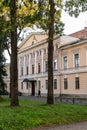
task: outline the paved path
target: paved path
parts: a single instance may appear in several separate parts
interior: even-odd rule
[[[85,121],[83,122],[75,123],[67,125],[58,125],[50,127],[38,128],[33,130],[87,130],[87,121]]]

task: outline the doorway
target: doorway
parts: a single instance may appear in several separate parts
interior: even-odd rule
[[[34,96],[35,96],[35,82],[33,82],[35,81],[31,82],[31,86],[32,84],[31,89],[31,95]]]

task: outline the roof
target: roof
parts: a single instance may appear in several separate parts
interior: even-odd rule
[[[87,27],[85,27],[85,28],[79,31],[73,33],[68,36],[72,36],[78,38],[83,39],[87,37]]]
[[[80,41],[80,40],[81,39],[77,38],[71,36],[63,35],[65,36],[61,36],[60,39],[60,46],[64,46],[75,42]]]

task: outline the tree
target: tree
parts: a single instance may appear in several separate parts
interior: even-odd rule
[[[8,76],[7,75],[5,68],[5,64],[6,60],[4,56],[4,53],[3,53],[5,49],[5,40],[6,40],[4,36],[5,36],[4,33],[2,24],[0,24],[0,90],[4,91],[3,90],[5,89],[6,85],[4,80],[4,76]],[[0,23],[2,23],[2,21],[3,17],[0,17]]]
[[[87,0],[66,0],[64,6],[65,4],[64,8],[66,12],[67,11],[71,17],[72,16],[78,17],[81,12],[83,12],[87,11]]]
[[[7,75],[5,68],[5,64],[6,60],[3,53],[3,44],[2,46],[3,42],[2,44],[0,40],[0,90],[4,91],[3,90],[5,89],[6,85],[4,80],[4,76],[8,76]]]
[[[62,23],[60,19],[61,17],[62,4],[62,0],[58,1],[58,0],[55,2],[54,0],[51,0],[47,1],[43,1],[42,4],[43,2],[42,8],[40,7],[43,13],[42,12],[43,18],[41,22],[41,27],[44,27],[42,28],[48,31],[48,89],[47,98],[47,102],[48,104],[52,104],[54,103],[54,99],[53,84],[53,46],[54,34],[57,34],[59,37],[62,33],[64,24]]]
[[[11,55],[10,53],[11,59],[10,69],[11,73],[10,72],[11,79],[10,77],[11,81],[10,80],[11,88],[11,106],[17,106],[19,105],[18,96],[18,76],[17,59],[17,44],[19,35],[21,31],[25,26],[25,25],[28,26],[32,26],[30,25],[34,24],[35,19],[36,15],[36,10],[38,10],[38,6],[37,5],[34,1],[22,0],[21,1],[19,0],[18,1],[14,0],[8,0],[10,1],[3,0],[1,4],[2,4],[2,11],[4,16],[6,20],[7,21],[5,22],[10,24],[5,28],[3,28],[7,31],[5,32],[10,32],[10,37],[9,37],[11,41]],[[19,29],[19,34],[17,33],[17,29]]]
[[[55,9],[54,0],[49,0],[50,11],[49,16],[49,31],[48,46],[48,88],[47,103],[49,104],[53,104],[54,102],[53,86],[53,44],[54,30],[54,21]]]

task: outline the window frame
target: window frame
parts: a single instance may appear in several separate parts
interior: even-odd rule
[[[80,57],[79,53],[75,53],[74,55],[74,67],[77,68],[80,66]],[[78,55],[78,59],[77,60],[75,56]]]
[[[41,65],[42,64],[38,63],[38,73],[41,73]]]
[[[32,64],[32,74],[34,74],[34,64]]]
[[[48,80],[45,80],[46,89],[48,89]]]
[[[79,77],[75,77],[75,89],[80,89],[80,82]]]
[[[64,88],[65,90],[68,89],[68,78],[64,78]]]
[[[57,89],[57,79],[54,79],[54,89]],[[55,83],[55,81],[56,81],[56,82]]]
[[[64,56],[63,57],[63,69],[67,69],[68,67],[68,56],[66,55]],[[66,57],[67,58],[66,62],[67,61],[66,63],[64,59]]]

